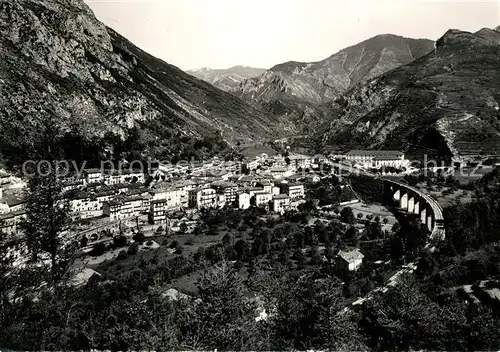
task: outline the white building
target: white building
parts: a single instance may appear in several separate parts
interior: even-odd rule
[[[182,205],[182,190],[176,187],[161,187],[152,191],[153,200],[165,200],[167,208],[171,209],[176,208],[180,208]]]
[[[246,193],[242,193],[238,195],[238,205],[239,209],[247,209],[249,208],[251,204],[250,199],[251,199],[250,194]]]
[[[289,196],[288,195],[280,194],[281,195],[277,195],[273,196],[272,201],[272,211],[282,214],[291,207],[290,206],[291,201]]]
[[[189,191],[189,203],[190,207],[199,209],[206,208],[214,208],[218,206],[217,201],[217,197],[216,190],[212,188],[208,187],[202,187]]]
[[[263,192],[259,192],[255,193],[251,199],[252,204],[258,207],[261,206],[268,206],[269,203],[272,199],[273,195],[269,193],[265,192],[261,191]]]
[[[394,165],[393,167],[399,168],[405,164],[404,153],[399,151],[387,150],[350,150],[344,157],[345,159],[356,163],[366,168],[370,168],[374,167],[378,168],[382,166],[390,166]]]
[[[284,183],[286,184],[282,184],[282,187],[284,192],[283,193],[287,194],[291,199],[295,199],[304,197],[305,191],[304,193],[304,188],[303,184],[296,184]]]
[[[361,266],[364,256],[358,249],[353,249],[355,250],[347,251],[342,251],[342,250],[338,252],[338,257],[339,259],[341,264],[345,265],[347,267],[349,271],[355,271]]]
[[[83,171],[84,181],[85,185],[96,184],[98,184],[104,182],[104,175],[102,170],[97,168],[89,168],[91,169],[86,169]]]
[[[102,207],[97,198],[93,196],[87,194],[83,194],[69,201],[70,205],[70,210],[73,218],[78,219],[86,219],[103,215]]]

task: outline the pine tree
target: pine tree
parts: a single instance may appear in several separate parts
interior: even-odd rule
[[[69,223],[69,209],[68,202],[63,198],[61,181],[59,176],[65,171],[57,160],[62,154],[58,141],[60,137],[60,131],[51,115],[47,115],[43,122],[43,127],[36,141],[32,154],[33,159],[28,170],[29,178],[27,189],[27,196],[25,208],[26,216],[21,225],[25,235],[26,242],[30,255],[30,260],[35,263],[40,259],[40,255],[48,255],[50,259],[52,280],[58,280],[67,264],[68,253],[71,249],[63,243],[60,236]]]

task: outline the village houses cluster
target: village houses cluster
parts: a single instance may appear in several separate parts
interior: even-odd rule
[[[270,211],[282,214],[288,210],[297,208],[300,203],[304,201],[304,187],[302,181],[319,181],[319,177],[313,174],[296,173],[311,166],[315,163],[309,156],[293,156],[286,159],[278,154],[271,157],[264,153],[261,154],[237,163],[220,163],[216,157],[210,161],[192,163],[185,165],[160,165],[151,173],[152,181],[148,183],[144,171],[127,169],[107,171],[99,169],[84,169],[80,175],[66,175],[63,181],[63,191],[68,201],[72,220],[103,221],[113,222],[133,219],[139,217],[146,217],[149,224],[157,225],[167,223],[169,214],[181,210],[193,213],[202,209],[230,207],[246,209],[252,206],[263,207]],[[24,208],[25,198],[22,189],[9,189],[12,177],[7,174],[0,174],[0,231],[7,234],[15,234],[19,229],[19,224],[25,215]]]
[[[271,212],[282,214],[286,211],[296,209],[304,200],[304,183],[314,183],[320,180],[319,175],[309,171],[318,167],[320,163],[327,162],[327,158],[294,154],[285,157],[280,154],[270,155],[264,152],[247,156],[240,162],[229,163],[220,161],[217,157],[204,162],[180,163],[176,165],[159,164],[150,174],[152,181],[148,182],[145,171],[123,168],[118,170],[84,169],[82,173],[65,176],[63,180],[63,191],[69,203],[72,220],[103,221],[113,222],[130,220],[141,217],[148,223],[154,225],[167,223],[171,214],[180,210],[193,214],[202,209],[230,207],[247,209],[252,206],[265,208]],[[7,234],[16,234],[19,230],[19,224],[25,216],[24,208],[25,200],[23,188],[11,185],[22,180],[3,172],[0,175],[0,231]],[[383,165],[397,167],[402,167],[405,163],[404,154],[396,151],[364,151],[354,150],[342,155],[332,155],[329,159],[338,158],[370,167]]]

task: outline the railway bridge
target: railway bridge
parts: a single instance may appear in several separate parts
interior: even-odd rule
[[[437,201],[427,194],[416,188],[404,183],[387,178],[383,178],[384,186],[384,199],[398,203],[398,208],[413,214],[419,215],[422,223],[425,224],[431,233],[431,239],[439,240],[443,240],[445,235],[443,212],[442,208]]]

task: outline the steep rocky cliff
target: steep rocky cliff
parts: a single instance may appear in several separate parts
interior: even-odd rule
[[[236,88],[246,79],[252,78],[262,74],[267,70],[263,69],[237,65],[227,69],[217,69],[203,68],[196,70],[190,70],[186,72],[213,85],[218,88],[225,91],[230,91]]]
[[[40,128],[41,121],[49,114],[68,136],[77,135],[84,146],[114,147],[107,145],[109,141],[124,140],[133,135],[149,154],[164,158],[170,158],[192,139],[219,136],[230,142],[236,139],[270,137],[278,130],[286,128],[275,118],[271,124],[268,116],[232,95],[221,91],[142,51],[124,38],[98,21],[83,0],[0,0],[0,153],[4,159],[18,161],[25,158]]]
[[[483,29],[474,34],[457,30],[450,30],[436,42],[435,50],[411,63],[389,72],[353,89],[334,104],[334,119],[331,123],[326,134],[321,136],[325,146],[335,145],[358,147],[402,149],[414,155],[430,154],[435,156],[465,158],[481,155],[500,155],[500,32],[489,29]]]

